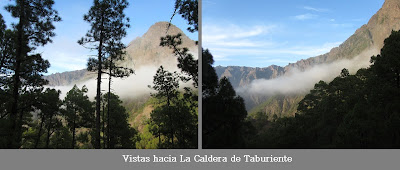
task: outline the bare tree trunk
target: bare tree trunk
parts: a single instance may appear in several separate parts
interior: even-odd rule
[[[49,123],[47,129],[47,134],[46,147],[44,148],[49,148],[50,137],[51,133],[50,134],[52,123],[52,119],[53,115],[50,115],[49,118]]]
[[[41,121],[38,134],[37,139],[36,139],[34,148],[36,149],[38,146],[40,140],[42,128],[43,128],[44,121],[45,117],[44,119],[44,115],[42,112]]]
[[[104,35],[103,30],[104,20],[103,16],[101,19],[100,38],[98,53],[98,68],[97,83],[96,110],[96,118],[95,139],[95,143],[94,147],[97,149],[100,149],[100,139],[101,141],[100,134],[100,102],[101,84],[102,66],[102,52]]]
[[[72,144],[71,145],[73,150],[75,147],[75,139],[76,131],[75,133],[76,129],[76,108],[74,108],[74,112],[73,123],[73,131],[72,140]]]
[[[12,97],[13,97],[11,112],[10,116],[11,124],[11,128],[9,132],[10,134],[8,146],[8,148],[19,148],[18,133],[15,132],[18,132],[20,127],[17,126],[18,108],[19,97],[20,77],[20,69],[21,65],[22,55],[26,55],[23,52],[23,36],[24,32],[23,28],[23,24],[25,17],[24,9],[25,4],[24,0],[21,1],[20,14],[20,20],[18,25],[17,26],[17,40],[18,44],[16,48],[16,57],[14,74],[13,89]]]
[[[172,115],[170,108],[170,95],[168,91],[167,93],[167,107],[170,120],[170,124],[171,132],[170,131],[171,135],[170,133],[171,137],[171,142],[172,146],[170,147],[174,148],[174,132],[172,126],[173,128]]]
[[[101,122],[103,122],[102,124],[103,128],[102,126],[103,138],[103,148],[106,148],[106,142],[105,127],[105,104],[103,101],[103,113],[102,111],[103,115],[102,113],[103,121]]]
[[[112,70],[112,57],[110,57],[110,61],[109,74],[109,85],[107,103],[108,106],[107,111],[107,130],[108,146],[109,148],[113,148],[113,146],[110,146],[110,141],[111,139],[109,138],[110,134],[110,106],[111,89],[111,82],[112,74],[111,76]]]

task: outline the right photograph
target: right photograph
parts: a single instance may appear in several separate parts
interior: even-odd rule
[[[351,149],[362,148],[400,148],[400,0],[347,0],[327,1],[292,0],[276,1],[254,0],[249,1],[231,0],[202,0],[202,148],[207,149],[251,149],[324,148],[328,149],[347,148]]]

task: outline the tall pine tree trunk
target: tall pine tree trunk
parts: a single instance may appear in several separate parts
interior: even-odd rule
[[[71,143],[72,149],[74,149],[75,145],[75,139],[76,131],[75,133],[76,129],[76,108],[74,108],[74,112],[73,123],[73,128],[72,141],[72,145]]]
[[[105,105],[103,101],[102,110],[102,129],[103,137],[102,135],[103,143],[103,148],[106,148],[106,143],[105,128]]]
[[[96,149],[100,149],[100,139],[101,141],[100,134],[100,102],[101,84],[102,66],[102,53],[104,34],[103,32],[104,18],[102,17],[100,32],[100,39],[98,53],[98,68],[97,83],[96,110],[96,119],[95,138],[95,144],[94,146]]]
[[[170,124],[171,132],[170,130],[171,135],[170,133],[171,137],[171,142],[172,146],[170,147],[174,148],[174,133],[173,129],[172,114],[170,108],[170,95],[168,91],[167,93],[167,107],[168,111],[167,109],[169,116],[170,120]]]
[[[51,133],[50,134],[52,123],[52,119],[53,115],[51,115],[50,114],[49,119],[47,130],[47,133],[46,146],[45,148],[49,148],[50,137]]]
[[[21,64],[23,57],[25,54],[23,51],[24,47],[23,46],[23,36],[24,32],[23,25],[25,21],[25,15],[24,11],[25,1],[23,0],[21,2],[19,23],[17,26],[17,39],[16,56],[15,65],[14,76],[12,97],[13,97],[11,112],[10,117],[11,122],[10,135],[8,146],[8,148],[19,148],[18,134],[19,128],[17,124],[18,110],[19,95],[20,79],[20,70]]]
[[[111,81],[112,75],[111,77],[112,69],[112,57],[110,57],[110,61],[109,74],[109,85],[108,89],[109,89],[108,93],[107,104],[108,105],[107,110],[107,136],[108,146],[109,148],[113,148],[112,146],[110,147],[110,141],[111,139],[109,138],[110,134],[110,106],[111,89]]]
[[[159,144],[158,143],[160,149],[161,147],[161,133],[160,128],[159,126],[158,132]]]
[[[40,140],[42,128],[43,128],[44,121],[45,117],[44,119],[44,115],[42,112],[41,121],[38,134],[37,139],[36,139],[34,148],[36,149],[38,146]]]

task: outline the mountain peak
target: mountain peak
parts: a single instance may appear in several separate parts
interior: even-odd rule
[[[184,34],[183,31],[174,25],[168,22],[162,21],[163,22],[158,22],[152,25],[148,30],[143,36],[143,38],[149,39],[153,39],[154,40],[156,39],[159,40],[161,36],[162,37],[166,36],[167,34],[171,35],[175,35],[179,33]],[[159,44],[160,43],[156,44],[159,45]],[[169,25],[169,29],[168,27]]]
[[[176,63],[165,62],[167,61],[176,61],[176,58],[173,54],[173,50],[168,47],[160,47],[160,38],[169,35],[175,35],[181,33],[182,44],[180,45],[183,47],[187,47],[191,51],[196,53],[198,49],[194,41],[185,35],[183,31],[174,25],[164,21],[162,22],[158,22],[152,25],[144,35],[135,39],[136,40],[131,41],[126,50],[129,55],[125,59],[124,63],[130,63],[132,67],[136,69],[142,66],[155,65],[159,65],[163,63],[165,67],[165,63],[169,63],[176,66]]]
[[[382,8],[392,8],[397,6],[397,9],[399,7],[400,3],[400,1],[398,0],[385,0],[384,4],[383,4]]]
[[[159,30],[163,30],[166,31],[168,27],[169,24],[170,26],[169,30],[170,29],[175,30],[179,30],[179,32],[183,32],[180,29],[173,24],[166,21],[159,21],[161,22],[157,22],[152,25],[149,29],[149,31],[153,29]]]

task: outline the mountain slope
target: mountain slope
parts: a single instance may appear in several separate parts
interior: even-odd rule
[[[216,72],[218,77],[228,77],[233,87],[235,88],[244,86],[248,84],[252,81],[256,79],[270,79],[275,78],[284,74],[284,68],[280,67],[281,66],[272,65],[272,66],[261,68],[256,67],[256,68],[249,67],[231,66],[225,67],[219,66],[215,67]]]
[[[263,68],[257,68],[233,66],[224,67],[220,66],[215,67],[218,76],[220,77],[225,76],[229,78],[234,88],[244,87],[245,89],[250,84],[252,80],[261,79],[274,79],[289,76],[295,69],[303,72],[311,69],[315,66],[324,65],[332,63],[336,63],[344,59],[350,59],[355,60],[356,58],[360,61],[368,61],[371,56],[377,54],[379,49],[383,48],[383,42],[390,34],[392,30],[400,30],[400,0],[386,0],[381,9],[370,18],[369,22],[355,31],[355,33],[339,46],[332,49],[328,53],[314,57],[298,61],[295,63],[289,63],[286,67],[271,66]],[[272,96],[268,96],[257,94],[241,94],[245,99],[246,103],[246,107],[250,114],[261,111],[267,113],[270,117],[274,114],[285,116],[294,115],[297,104],[303,97],[305,94],[300,93],[288,95],[286,94],[277,94]],[[335,77],[337,73],[333,73]],[[264,70],[270,70],[267,72]]]
[[[350,37],[338,47],[333,48],[330,52],[319,56],[309,58],[305,60],[301,60],[295,63],[287,65],[284,70],[287,71],[293,68],[297,68],[303,70],[317,64],[328,63],[336,61],[340,59],[351,59],[365,51],[375,48],[376,49],[381,49],[383,46],[383,42],[390,34],[392,30],[400,30],[400,0],[385,0],[384,4],[378,12],[371,17],[368,23],[362,26],[356,30],[354,34]],[[371,56],[365,56],[369,58]]]
[[[147,66],[151,66],[158,67],[159,65],[163,65],[168,68],[172,69],[176,67],[177,61],[175,56],[173,55],[172,50],[167,47],[160,47],[160,37],[164,36],[168,34],[172,35],[176,35],[178,33],[182,33],[182,47],[187,47],[197,58],[197,51],[198,51],[196,43],[184,34],[179,28],[172,24],[168,30],[168,33],[166,32],[169,22],[157,22],[149,28],[149,30],[142,36],[137,38],[130,42],[126,49],[126,53],[125,60],[118,63],[121,66],[132,68],[136,70]],[[61,86],[72,85],[76,83],[80,83],[87,80],[95,78],[96,74],[92,74],[84,69],[85,70],[79,70],[53,74],[43,77],[49,81],[49,86]]]

